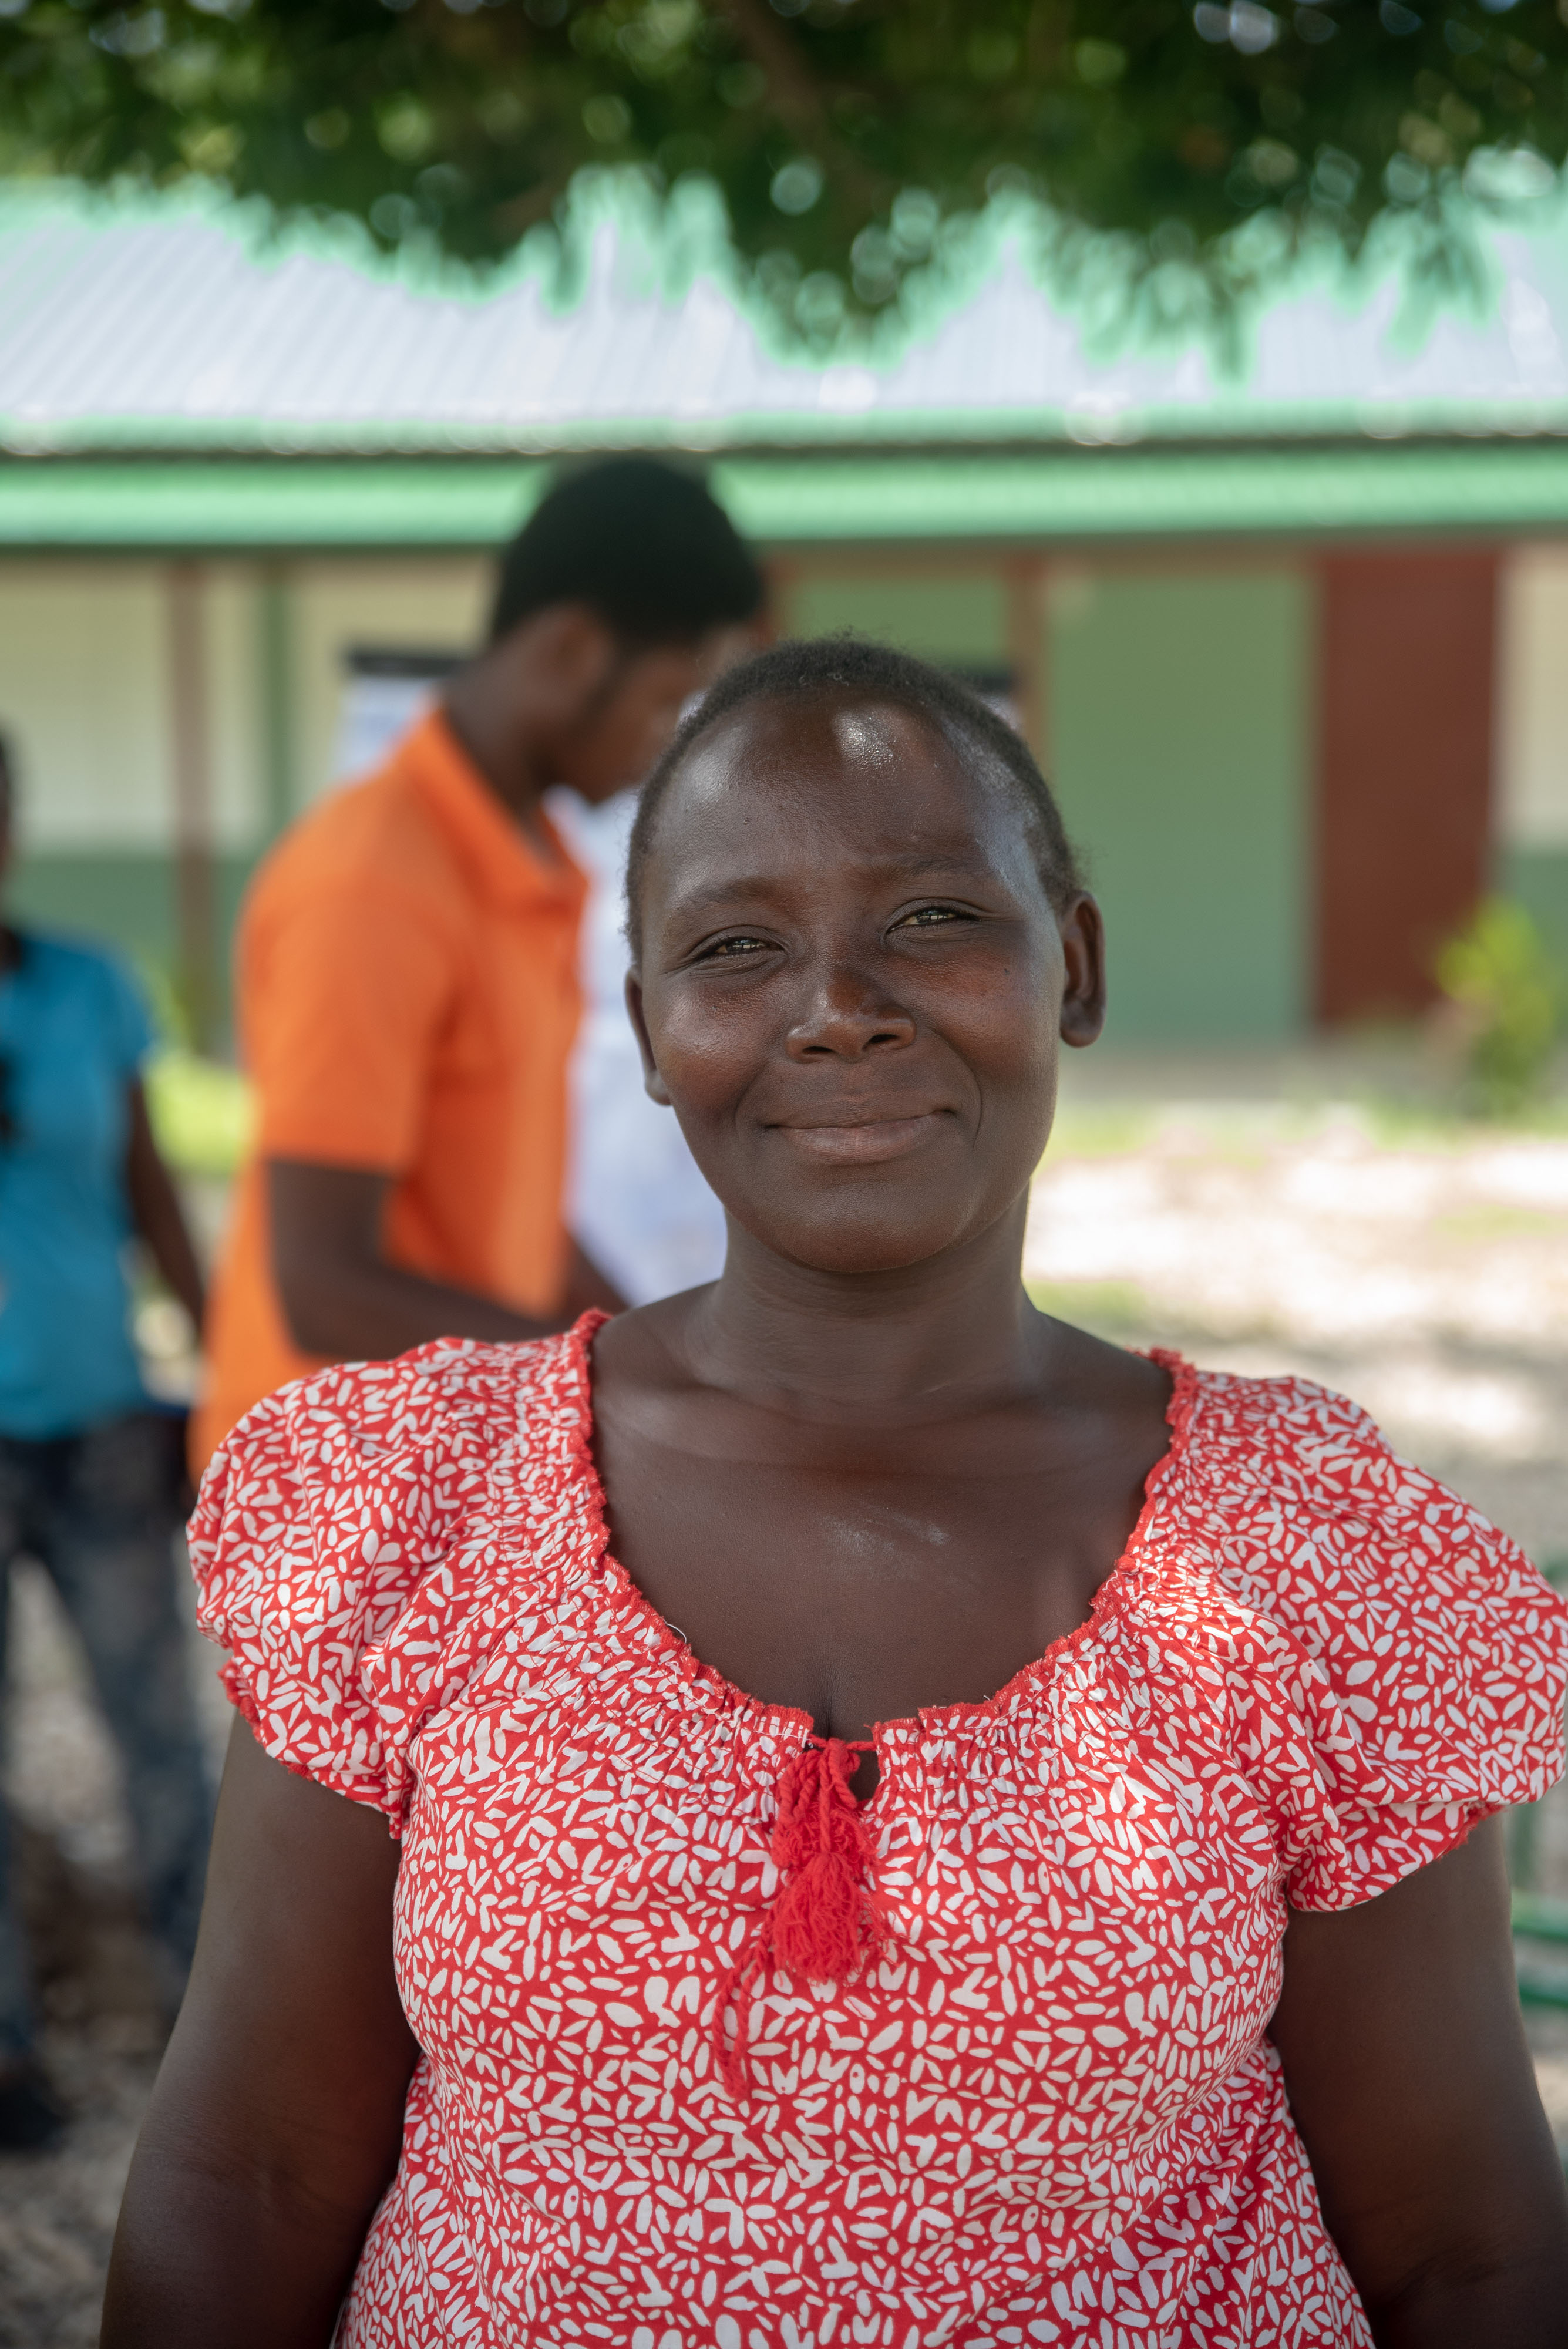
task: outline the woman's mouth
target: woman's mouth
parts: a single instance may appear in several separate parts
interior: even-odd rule
[[[946,1113],[933,1111],[906,1116],[858,1118],[853,1122],[787,1123],[775,1129],[786,1135],[791,1145],[804,1157],[822,1164],[854,1164],[876,1163],[898,1157],[921,1145]]]

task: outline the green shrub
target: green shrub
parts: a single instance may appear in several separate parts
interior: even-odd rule
[[[200,1057],[174,1043],[159,1048],[148,1067],[146,1081],[150,1117],[161,1151],[172,1167],[185,1174],[229,1177],[237,1170],[250,1139],[253,1112],[252,1091],[244,1078],[233,1070]]]
[[[1467,1106],[1483,1116],[1516,1115],[1543,1095],[1549,1084],[1568,993],[1563,975],[1549,954],[1529,913],[1508,899],[1490,898],[1481,904],[1469,926],[1442,947],[1434,971],[1447,1003],[1462,1057]]]

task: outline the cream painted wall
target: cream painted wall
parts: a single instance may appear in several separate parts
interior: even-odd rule
[[[348,652],[355,648],[465,652],[481,637],[492,585],[493,566],[483,559],[431,558],[427,560],[317,561],[291,566],[286,579],[290,609],[295,739],[295,789],[298,804],[306,804],[334,781],[334,760]]]
[[[27,562],[0,566],[0,723],[15,747],[22,792],[19,829],[25,845],[42,851],[163,846],[171,832],[165,616],[160,572],[154,564]]]
[[[173,836],[168,566],[159,562],[23,559],[0,564],[0,725],[15,741],[23,786],[21,842],[33,855],[168,851]],[[303,806],[331,781],[348,651],[355,647],[463,651],[479,639],[490,589],[491,567],[482,560],[434,558],[427,561],[309,561],[286,569],[294,801]],[[262,647],[262,571],[252,563],[216,561],[202,566],[213,848],[244,855],[262,846],[266,829],[266,680]]]
[[[1500,707],[1499,823],[1503,846],[1516,850],[1568,850],[1568,543],[1526,546],[1513,551],[1504,565]]]
[[[167,849],[173,832],[168,573],[161,564],[30,561],[0,565],[0,722],[16,745],[22,782],[21,838],[33,854]],[[210,564],[202,572],[213,846],[243,852],[256,841],[262,822],[254,581],[248,565]]]

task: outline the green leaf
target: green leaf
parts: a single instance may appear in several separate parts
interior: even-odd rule
[[[1059,269],[1089,243],[1117,256],[1131,310],[1175,333],[1219,321],[1301,249],[1336,245],[1354,256],[1385,214],[1422,223],[1433,282],[1448,298],[1464,285],[1453,200],[1462,184],[1480,206],[1526,208],[1552,188],[1568,149],[1568,88],[1556,0],[1519,0],[1504,11],[1465,0],[1418,12],[1385,0],[1155,7],[1140,0],[160,0],[160,5],[0,0],[0,169],[161,184],[201,175],[288,213],[337,212],[364,222],[382,244],[434,240],[450,258],[481,266],[504,259],[531,227],[555,222],[577,172],[607,160],[641,167],[661,197],[700,170],[722,195],[737,272],[794,336],[823,347],[898,303],[908,286],[949,264],[988,202],[1038,198],[1054,216],[1037,241],[1040,267]]]

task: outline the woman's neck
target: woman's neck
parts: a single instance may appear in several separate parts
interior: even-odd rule
[[[890,1273],[848,1276],[819,1271],[778,1257],[732,1225],[724,1274],[694,1308],[685,1335],[692,1368],[699,1379],[805,1421],[856,1418],[877,1424],[933,1419],[1039,1391],[1051,1325],[1032,1307],[1021,1281],[1022,1247],[1027,1201],[1022,1198],[996,1225],[935,1259]]]

